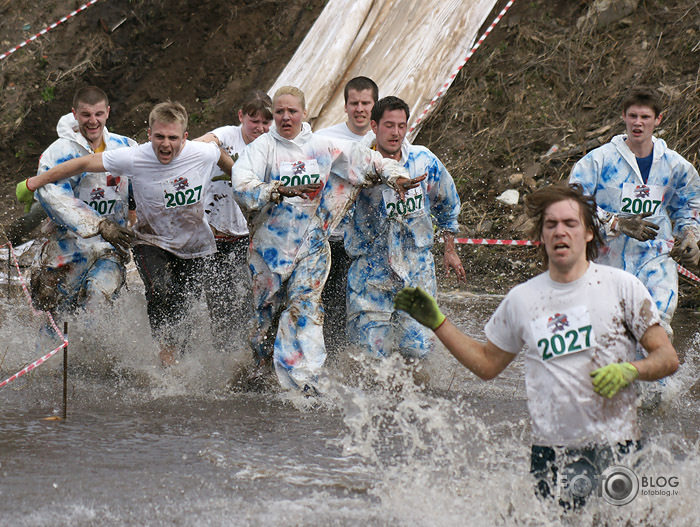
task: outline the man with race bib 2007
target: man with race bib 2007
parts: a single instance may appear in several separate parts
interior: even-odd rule
[[[652,135],[662,119],[660,98],[655,91],[647,88],[632,89],[624,100],[622,117],[626,127],[626,134],[614,136],[610,142],[592,151],[575,164],[568,182],[582,184],[585,193],[595,197],[599,210],[599,218],[604,227],[603,235],[607,246],[601,250],[597,262],[626,270],[636,276],[646,285],[661,314],[663,327],[672,335],[670,324],[678,302],[678,286],[677,265],[671,257],[678,258],[683,265],[695,268],[700,258],[698,243],[700,239],[700,179],[695,168],[679,154],[668,148],[664,140]]]
[[[424,328],[393,308],[393,296],[404,286],[420,286],[436,294],[436,278],[432,249],[435,237],[433,220],[445,237],[444,266],[447,272],[454,270],[459,279],[465,280],[465,273],[454,247],[454,233],[458,231],[460,200],[451,176],[435,155],[423,146],[412,145],[405,140],[409,110],[407,103],[396,97],[390,96],[381,99],[374,105],[371,116],[372,132],[365,137],[364,144],[373,147],[384,157],[398,161],[414,179],[422,178],[420,185],[408,192],[403,199],[386,185],[363,189],[356,200],[355,212],[346,230],[345,247],[352,261],[348,275],[348,340],[374,357],[384,357],[397,350],[409,358],[423,358],[434,346],[434,339]]]
[[[615,268],[594,263],[601,240],[594,199],[584,195],[580,186],[559,185],[538,189],[526,199],[528,215],[534,219],[533,238],[541,242],[540,255],[549,270],[510,290],[485,327],[486,342],[478,341],[460,332],[440,311],[433,297],[419,288],[406,288],[396,296],[395,305],[435,332],[436,336],[459,361],[481,379],[490,380],[499,375],[523,348],[527,402],[532,424],[532,447],[531,470],[537,480],[537,492],[544,497],[553,496],[552,487],[560,474],[586,474],[591,478],[601,475],[606,468],[619,462],[620,456],[639,446],[641,435],[637,419],[635,380],[654,381],[674,373],[679,365],[677,355],[661,323],[660,315],[643,283],[631,274]],[[575,507],[585,502],[586,495],[575,494],[562,505]],[[647,358],[635,360],[638,342],[647,351]]]
[[[52,221],[52,232],[38,255],[33,267],[31,281],[34,303],[42,309],[69,309],[81,306],[89,307],[95,302],[113,299],[125,283],[125,265],[129,258],[128,245],[132,237],[126,230],[129,199],[129,184],[126,178],[111,175],[105,170],[81,172],[66,180],[43,187],[36,193],[37,199]],[[46,149],[40,159],[37,174],[41,174],[67,161],[96,152],[112,151],[136,145],[132,139],[107,131],[106,124],[110,110],[107,95],[99,88],[91,86],[79,89],[74,96],[72,112],[61,117],[57,126],[59,138]],[[26,181],[18,184],[18,196],[23,192],[27,204],[31,204],[33,194],[26,189]]]
[[[415,184],[406,178],[406,171],[396,163],[357,143],[337,143],[332,139],[316,136],[304,120],[306,116],[305,95],[295,86],[282,86],[273,96],[273,116],[276,126],[247,146],[234,166],[232,177],[234,198],[250,217],[251,243],[249,261],[253,284],[253,304],[255,324],[250,344],[259,365],[273,363],[279,381],[283,387],[313,394],[318,393],[318,381],[326,356],[323,328],[324,311],[321,302],[321,293],[329,272],[330,256],[328,237],[347,212],[360,189],[384,181],[407,190]],[[273,322],[279,314],[276,332]]]
[[[205,217],[203,199],[207,192],[214,166],[218,166],[229,174],[234,161],[215,144],[187,141],[187,112],[180,103],[164,102],[155,106],[149,116],[149,143],[130,148],[97,153],[68,161],[40,175],[27,179],[29,190],[87,171],[94,172],[108,171],[113,174],[129,177],[133,187],[137,218],[134,230],[138,238],[133,249],[135,261],[145,288],[148,314],[152,332],[160,346],[160,359],[165,366],[177,362],[177,353],[182,351],[192,328],[186,318],[190,304],[201,296],[201,266],[204,257],[214,253],[216,249],[214,237]]]

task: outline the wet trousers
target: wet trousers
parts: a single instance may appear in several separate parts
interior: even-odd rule
[[[307,385],[313,389],[326,357],[323,329],[324,312],[321,300],[321,293],[329,272],[330,262],[328,244],[324,248],[303,258],[285,275],[273,273],[258,252],[251,251],[249,257],[252,285],[254,328],[250,343],[258,363],[272,356],[274,365],[280,384],[286,388],[303,390]],[[279,316],[275,335],[274,321]],[[274,334],[274,346],[270,345]]]

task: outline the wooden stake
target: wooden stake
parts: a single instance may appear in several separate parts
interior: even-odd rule
[[[66,420],[67,416],[67,379],[68,349],[67,343],[63,350],[63,420]],[[68,326],[67,321],[64,321],[64,336],[67,342]]]

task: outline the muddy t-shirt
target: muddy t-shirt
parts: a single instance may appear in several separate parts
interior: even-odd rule
[[[589,373],[608,364],[635,360],[636,345],[648,328],[660,322],[660,317],[646,288],[636,277],[622,270],[591,263],[582,278],[570,283],[554,282],[546,272],[514,288],[501,303],[485,328],[487,338],[502,350],[512,353],[525,349],[524,358],[528,407],[532,421],[533,444],[547,446],[577,446],[593,444],[612,444],[640,438],[636,412],[636,391],[633,386],[626,387],[611,399],[595,394]]]
[[[204,215],[204,198],[208,190],[212,172],[220,157],[220,149],[215,144],[187,141],[180,152],[169,164],[162,164],[157,158],[150,143],[131,148],[112,151],[103,153],[103,163],[106,170],[114,174],[126,175],[131,179],[136,203],[137,223],[134,229],[140,241],[157,246],[182,258],[194,258],[214,253],[216,248],[213,235]]]
[[[233,198],[230,181],[212,181],[205,199],[205,210],[209,224],[223,234],[235,236],[248,235],[248,225],[239,207]],[[235,159],[237,154],[243,151],[246,145],[242,135],[240,126],[222,126],[210,132],[217,137],[225,151]],[[219,167],[215,166],[212,178],[224,174]]]

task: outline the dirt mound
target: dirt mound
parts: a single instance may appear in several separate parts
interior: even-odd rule
[[[463,202],[461,222],[466,236],[494,238],[524,238],[522,196],[539,186],[566,177],[576,159],[623,130],[619,105],[629,87],[640,83],[661,88],[667,110],[659,133],[673,148],[696,163],[700,132],[694,125],[700,113],[700,7],[697,0],[642,0],[634,14],[601,30],[575,24],[592,3],[563,0],[518,0],[457,78],[436,111],[429,117],[415,142],[427,145],[443,160],[457,182]],[[191,114],[190,133],[196,135],[236,119],[232,111],[248,89],[270,87],[322,9],[324,0],[245,0],[227,3],[211,1],[114,0],[97,4],[0,63],[0,152],[3,223],[21,213],[14,199],[14,183],[34,172],[39,155],[55,138],[55,122],[68,110],[75,87],[93,83],[105,88],[111,98],[110,128],[140,140],[145,140],[145,120],[152,103],[168,98],[184,102]],[[472,279],[469,288],[498,291],[537,272],[535,248],[460,247],[461,253]],[[78,6],[74,1],[44,0],[31,4],[0,1],[0,40],[7,49]],[[520,205],[505,206],[494,199],[511,187],[521,193]],[[487,24],[507,2],[500,0]]]

